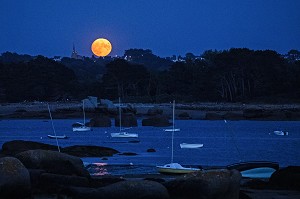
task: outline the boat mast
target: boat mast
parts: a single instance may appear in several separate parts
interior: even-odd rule
[[[121,123],[122,125],[121,121],[122,123],[121,118],[121,101],[119,96],[119,130],[121,133]]]
[[[59,146],[57,137],[53,122],[52,115],[50,109],[49,104],[46,105],[48,105],[48,109],[51,121],[53,131],[56,139],[56,143],[58,148],[59,153],[60,151],[60,147]]]
[[[173,141],[174,137],[175,125],[175,100],[173,100],[173,115],[172,113],[173,117],[173,121],[171,122],[173,122],[172,137],[172,150],[171,159],[171,163],[173,163],[173,148],[174,142]]]
[[[84,100],[82,100],[83,106],[83,117],[84,115],[83,120],[83,124],[85,127],[85,113],[84,104]]]

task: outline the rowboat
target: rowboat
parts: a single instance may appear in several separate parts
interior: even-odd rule
[[[65,135],[56,135],[58,136],[52,135],[47,135],[48,138],[53,139],[66,139],[69,138]]]

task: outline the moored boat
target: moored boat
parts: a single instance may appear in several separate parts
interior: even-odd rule
[[[194,172],[199,170],[201,169],[195,168],[190,168],[184,167],[178,163],[174,163],[173,161],[174,141],[174,132],[179,131],[180,131],[180,129],[176,129],[175,126],[175,100],[173,100],[173,120],[173,124],[172,129],[165,129],[165,131],[169,131],[172,132],[171,141],[172,141],[171,150],[171,163],[163,165],[164,166],[156,166],[156,169],[157,167],[159,173],[172,174],[184,174]]]
[[[138,134],[134,133],[120,132],[116,133],[111,133],[111,137],[126,138],[137,138],[138,136]]]
[[[261,161],[252,161],[248,162],[242,162],[230,165],[227,166],[227,169],[232,170],[230,169],[235,169],[241,172],[242,177],[249,178],[270,178],[273,173],[279,169],[279,165],[277,162]]]
[[[193,143],[195,144],[189,143],[181,143],[180,146],[182,148],[191,148],[189,149],[202,148],[203,146],[203,144],[199,144]]]
[[[273,132],[275,133],[273,134],[283,136],[288,135],[288,132],[287,131],[277,130]]]
[[[167,164],[162,166],[156,166],[158,170],[160,173],[171,174],[184,174],[198,171],[201,169],[197,168],[194,168],[184,167],[178,163],[169,163],[171,164]]]
[[[56,135],[58,136],[52,135],[47,135],[48,138],[53,139],[66,139],[69,138],[65,135]]]

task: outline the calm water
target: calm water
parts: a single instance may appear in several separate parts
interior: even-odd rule
[[[296,165],[300,166],[300,121],[226,121],[177,120],[176,123],[176,128],[180,128],[181,132],[175,132],[174,137],[174,161],[183,165],[204,166],[224,166],[241,161],[274,161],[279,162],[280,166]],[[109,136],[111,132],[118,132],[118,127],[102,128],[95,128],[89,132],[73,132],[71,126],[75,122],[81,120],[71,119],[64,120],[53,120],[57,135],[65,134],[71,138],[64,140],[58,140],[61,147],[76,145],[92,145],[110,147],[122,152],[133,152],[139,154],[135,156],[127,156],[115,155],[107,160],[103,160],[100,158],[84,158],[83,160],[86,164],[91,163],[95,164],[87,166],[91,173],[107,173],[118,174],[123,172],[126,167],[126,173],[130,172],[135,173],[145,172],[152,173],[156,172],[155,166],[170,163],[171,159],[171,132],[166,132],[162,130],[165,128],[151,127],[141,127],[141,120],[138,127],[131,128],[126,132],[139,133],[139,143],[113,143],[120,141],[126,141],[130,140],[126,138],[112,138]],[[55,139],[48,139],[46,134],[53,134],[51,123],[49,120],[0,120],[0,147],[5,142],[13,140],[27,140],[56,145]],[[184,142],[187,143],[204,143],[203,148],[197,149],[181,149],[179,144]],[[273,130],[285,130],[289,132],[289,136],[278,136],[273,134]],[[146,151],[152,147],[157,152],[150,153]]]

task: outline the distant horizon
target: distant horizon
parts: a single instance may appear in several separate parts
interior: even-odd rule
[[[285,55],[291,50],[295,50],[300,51],[300,50],[296,49],[290,49],[286,52],[285,53],[281,53],[275,50],[271,49],[251,49],[246,47],[242,47],[238,48],[232,47],[233,48],[225,49],[219,49],[221,50],[213,49],[208,49],[203,51],[202,54],[196,54],[192,52],[187,52],[183,54],[177,54],[179,55],[174,54],[170,54],[169,56],[161,56],[157,54],[154,53],[153,50],[149,49],[137,48],[130,48],[125,50],[136,49],[151,50],[153,55],[155,55],[161,58],[164,58],[171,57],[174,55],[177,57],[180,56],[185,57],[186,53],[191,53],[195,55],[196,56],[200,56],[206,51],[212,50],[213,51],[227,51],[231,49],[247,49],[255,51],[263,51],[267,50],[274,51],[281,55]],[[70,55],[66,56],[62,55],[58,55],[48,56],[42,54],[38,54],[34,55],[27,53],[21,53],[9,51],[5,51],[5,52],[0,52],[1,56],[4,53],[8,52],[13,53],[15,53],[19,55],[39,56],[43,56],[49,58],[53,58],[56,56],[62,57],[66,57],[70,58],[72,53],[72,51],[70,51]],[[78,55],[85,57],[92,58],[94,55],[96,58],[100,58],[96,56],[91,52],[91,55],[89,56],[83,55],[79,53],[81,52],[76,49]],[[104,57],[120,57],[124,56],[125,51],[124,49],[124,53],[121,55],[114,55],[114,56],[110,54]]]

